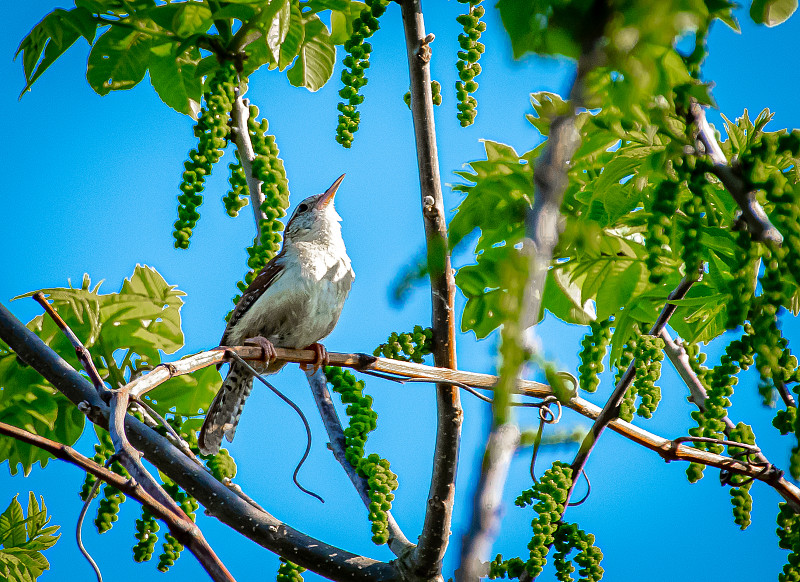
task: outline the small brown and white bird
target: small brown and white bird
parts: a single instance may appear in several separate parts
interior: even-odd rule
[[[334,196],[343,179],[342,174],[326,192],[306,198],[297,207],[287,225],[282,249],[261,271],[243,294],[231,316],[220,343],[225,346],[240,346],[248,339],[259,335],[278,347],[299,349],[313,347],[321,355],[325,350],[317,342],[328,335],[335,327],[354,278],[354,274],[341,234],[340,218],[334,207]],[[241,364],[233,362],[219,391],[210,406],[198,437],[200,450],[204,454],[217,454],[224,436],[232,442],[246,398],[252,389],[253,375]],[[285,362],[274,362],[262,368],[264,373],[276,373]]]

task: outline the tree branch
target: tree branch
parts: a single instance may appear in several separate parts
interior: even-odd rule
[[[653,434],[625,421],[615,418],[610,421],[608,427],[628,439],[672,460],[676,459],[700,463],[722,469],[730,468],[768,483],[789,501],[800,508],[800,489],[782,478],[779,470],[765,471],[727,457],[685,446],[673,447],[670,440]],[[329,364],[367,373],[391,374],[398,377],[429,381],[433,383],[452,382],[483,390],[493,390],[499,381],[497,376],[472,372],[442,368],[355,353],[342,353],[328,352]],[[131,393],[141,394],[155,388],[173,375],[183,374],[208,366],[226,362],[225,350],[233,350],[245,359],[258,360],[263,356],[261,347],[245,346],[229,348],[219,348],[197,354],[169,364],[163,364],[148,374],[131,382]],[[533,381],[519,379],[516,385],[515,393],[528,398],[544,399],[555,395],[549,385]],[[312,365],[317,359],[316,351],[275,348],[278,360]],[[601,408],[577,396],[573,396],[564,406],[591,420],[597,420],[601,413]]]
[[[573,478],[571,486],[564,504],[566,509],[579,477],[601,434],[611,421],[619,418],[620,408],[626,392],[636,375],[636,360],[634,359],[608,399],[601,413],[597,418],[584,439],[571,465]],[[657,336],[665,326],[677,307],[672,301],[680,300],[686,295],[693,284],[701,278],[699,273],[684,278],[675,290],[668,296],[667,301],[656,321],[649,332],[649,335]]]
[[[473,510],[472,521],[468,531],[463,538],[460,565],[455,577],[457,582],[477,580],[486,575],[484,563],[491,552],[492,545],[500,526],[502,496],[510,465],[519,443],[520,433],[518,426],[512,422],[495,427],[490,434],[486,447],[479,480],[472,505]]]
[[[410,78],[411,108],[415,134],[428,262],[431,286],[433,343],[434,363],[440,367],[456,369],[454,300],[455,288],[450,258],[439,171],[431,87],[430,63],[432,35],[426,34],[420,0],[402,0],[401,6]],[[455,481],[463,415],[458,387],[439,383],[437,387],[437,430],[431,484],[423,528],[413,558],[413,572],[418,576],[429,578],[439,574],[449,539],[455,493]]]
[[[705,411],[705,402],[708,394],[690,364],[688,354],[682,345],[674,341],[667,329],[663,328],[658,335],[665,341],[665,353],[689,389],[692,401],[701,411]],[[727,415],[720,420],[725,424],[724,433],[727,437],[736,426]],[[796,512],[800,513],[800,506],[793,497],[785,497],[786,501],[791,504]],[[760,452],[755,455],[759,462],[769,464],[767,457]]]
[[[252,170],[252,163],[255,158],[255,154],[248,128],[249,110],[249,102],[241,96],[237,87],[237,95],[231,111],[232,132],[247,183],[256,227],[255,241],[260,241],[261,235],[261,221],[266,219],[262,206],[265,200],[262,188],[262,181],[255,177]]]
[[[337,581],[369,582],[387,582],[398,578],[397,570],[391,565],[354,554],[328,544],[295,530],[266,512],[255,508],[174,447],[170,441],[129,415],[125,419],[125,430],[133,446],[144,454],[147,459],[206,507],[209,513],[250,539],[297,564]],[[34,368],[57,389],[87,412],[92,421],[106,427],[111,412],[92,385],[10,313],[4,306],[0,304],[0,338],[27,364]]]
[[[771,223],[766,213],[755,197],[755,192],[748,189],[744,181],[729,164],[706,118],[704,108],[695,101],[691,106],[690,112],[698,129],[698,139],[703,145],[707,154],[713,163],[713,172],[727,189],[741,210],[744,219],[753,238],[762,241],[770,241],[779,245],[783,242],[783,237],[776,227]]]
[[[183,545],[188,548],[214,580],[234,581],[234,579],[199,532],[195,524],[184,515],[182,517],[176,514],[173,508],[164,504],[154,497],[135,479],[127,479],[107,469],[101,465],[82,455],[70,447],[5,423],[0,422],[0,434],[4,435],[40,448],[56,457],[80,468],[112,486],[146,506],[153,515],[163,521],[168,527],[173,536]]]

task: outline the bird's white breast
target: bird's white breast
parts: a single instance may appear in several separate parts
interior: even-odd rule
[[[261,334],[279,347],[302,348],[321,340],[331,332],[338,319],[354,278],[354,274],[342,243],[340,248],[310,242],[296,244],[285,250],[282,272],[244,315],[231,336],[231,345],[237,345],[249,337]]]

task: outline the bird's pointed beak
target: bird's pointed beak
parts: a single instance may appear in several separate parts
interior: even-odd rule
[[[342,182],[345,177],[345,174],[342,174],[328,189],[319,200],[317,204],[317,208],[325,208],[328,204],[332,202],[336,193],[338,188]]]

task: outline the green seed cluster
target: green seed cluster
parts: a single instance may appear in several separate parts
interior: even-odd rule
[[[101,429],[98,443],[94,445],[95,453],[93,457],[93,461],[98,464],[104,466],[114,452],[114,448],[109,433]],[[81,500],[86,501],[97,479],[94,475],[87,473],[79,495]]]
[[[163,486],[164,490],[171,496],[192,521],[196,521],[195,513],[199,506],[198,502],[192,497],[179,488],[180,487],[172,481],[166,480]],[[162,553],[159,557],[158,570],[162,572],[168,571],[169,569],[179,557],[183,547],[171,533],[166,533],[164,537],[164,542],[162,546]]]
[[[208,457],[206,461],[206,466],[214,477],[220,481],[234,478],[237,472],[237,467],[235,461],[229,453],[227,449],[220,449],[219,453],[213,456]]]
[[[400,333],[394,332],[387,338],[387,342],[379,345],[372,354],[377,357],[381,356],[397,360],[422,363],[425,356],[432,353],[433,347],[433,333],[430,327],[426,328],[416,325],[411,333]]]
[[[791,407],[784,410],[778,410],[772,422],[773,426],[783,435],[789,434],[794,431],[794,428],[797,421],[797,408]]]
[[[153,554],[158,537],[156,532],[160,529],[155,517],[150,512],[147,506],[143,505],[141,518],[137,519],[135,523],[136,530],[135,537],[138,541],[133,548],[134,561],[139,562],[149,561]]]
[[[730,483],[734,486],[730,489],[731,501],[733,508],[734,522],[743,530],[747,528],[751,522],[750,514],[752,507],[752,498],[749,491],[753,482],[752,478],[737,474],[733,474],[730,479]],[[740,422],[735,428],[731,430],[728,436],[729,440],[754,445],[755,443],[755,436],[750,426]],[[739,447],[729,447],[728,451],[730,455],[736,457],[747,452]]]
[[[566,558],[573,549],[579,550],[573,561],[580,567],[578,571],[582,581],[591,582],[596,582],[602,579],[604,569],[600,566],[603,556],[602,551],[594,545],[595,538],[594,534],[588,534],[579,528],[577,524],[561,523],[554,537],[554,550],[553,561],[556,572],[556,578],[561,582],[573,582],[572,574],[575,569],[571,562]]]
[[[635,367],[636,373],[632,388],[642,399],[636,412],[641,417],[649,419],[656,410],[661,398],[661,389],[655,385],[655,381],[660,378],[661,368],[661,362],[664,357],[664,340],[658,337],[646,335],[642,335],[640,340],[635,347]]]
[[[159,562],[157,568],[160,572],[167,572],[174,564],[179,557],[184,548],[172,534],[168,532],[164,536],[165,541],[162,545],[162,553],[159,557]]]
[[[785,260],[788,266],[787,270],[792,278],[798,283],[800,278],[800,185],[789,183],[783,175],[779,173],[778,177],[774,175],[767,185],[767,200],[775,206],[770,217],[784,238],[782,248],[786,249]],[[796,131],[783,137],[788,139],[795,138],[800,140],[800,134]]]
[[[671,244],[674,218],[677,207],[677,201],[679,185],[669,180],[664,180],[656,187],[651,212],[647,219],[647,236],[645,240],[647,253],[646,264],[649,274],[649,282],[658,286],[671,271],[662,259],[672,254]]]
[[[367,480],[370,500],[369,511],[369,518],[372,523],[373,542],[379,545],[386,543],[389,537],[388,526],[388,516],[394,496],[393,492],[398,488],[397,476],[390,470],[390,462],[375,454],[364,457],[367,434],[377,427],[377,414],[372,409],[372,397],[363,395],[364,382],[356,380],[352,373],[337,367],[325,367],[326,380],[331,383],[333,391],[340,394],[342,402],[347,405],[346,412],[350,419],[348,428],[344,430],[346,448],[345,453],[347,460],[361,477]]]
[[[210,81],[208,90],[204,95],[205,107],[201,112],[194,130],[195,135],[199,140],[198,147],[189,152],[189,160],[184,163],[185,170],[180,188],[182,193],[178,197],[178,219],[174,224],[173,236],[175,240],[175,248],[187,249],[193,229],[199,218],[198,208],[204,199],[200,193],[204,190],[206,176],[210,175],[213,165],[219,160],[228,142],[230,113],[235,96],[235,88],[237,73],[233,63],[226,63],[214,75]]]
[[[731,406],[730,398],[738,381],[737,375],[739,371],[748,369],[753,363],[753,328],[746,323],[744,334],[741,339],[732,341],[726,348],[725,354],[721,357],[720,364],[698,376],[707,391],[704,411],[696,410],[691,413],[692,418],[697,422],[697,426],[689,429],[690,436],[724,439],[725,424],[723,420],[727,415],[727,409]],[[719,444],[698,442],[693,446],[717,454],[722,454],[723,446]],[[692,483],[702,478],[702,468],[691,463],[686,473]],[[695,346],[688,351],[691,361],[694,353],[699,353],[699,349]],[[700,366],[696,361],[693,366]]]
[[[698,272],[702,263],[703,251],[699,234],[704,222],[705,202],[702,194],[706,179],[702,173],[696,173],[691,176],[690,189],[690,196],[682,207],[688,219],[681,236],[682,254],[682,259],[685,265],[685,272],[689,274]]]
[[[344,87],[338,92],[344,101],[338,104],[339,112],[336,141],[346,148],[351,148],[353,139],[353,135],[358,129],[361,114],[357,111],[357,106],[363,102],[364,98],[358,91],[369,82],[364,73],[369,66],[369,56],[372,51],[372,45],[365,40],[373,35],[379,28],[378,18],[385,12],[390,0],[366,0],[366,6],[352,22],[353,32],[350,38],[344,44],[344,49],[348,54],[343,60],[344,69],[341,77]]]
[[[649,419],[656,410],[661,398],[661,389],[654,383],[660,377],[664,343],[662,339],[654,336],[644,334],[639,336],[635,335],[624,346],[621,358],[617,365],[617,376],[616,380],[618,384],[631,362],[635,362],[635,376],[633,382],[626,392],[622,401],[619,416],[623,420],[631,422],[635,413],[641,417]],[[640,399],[640,405],[636,407],[637,394]]]
[[[102,534],[108,531],[112,528],[114,522],[118,521],[118,516],[120,505],[126,500],[126,496],[116,488],[107,484],[103,488],[103,497],[99,503],[95,524],[99,533]],[[114,472],[125,477],[129,477],[128,473],[118,461],[114,461],[109,468]]]
[[[489,572],[488,576],[490,579],[505,578],[513,579],[521,576],[525,570],[525,562],[519,558],[512,558],[508,560],[503,560],[502,554],[498,554],[489,564]]]
[[[735,232],[737,254],[735,258],[736,262],[736,268],[733,273],[734,278],[730,284],[731,294],[736,300],[730,302],[727,306],[727,314],[726,329],[733,329],[744,323],[751,306],[755,292],[755,282],[754,273],[756,264],[761,258],[761,246],[753,241],[749,231],[740,230]]]
[[[611,330],[612,320],[610,318],[602,321],[591,321],[590,326],[590,332],[585,335],[581,343],[582,347],[580,354],[581,365],[579,367],[579,385],[581,389],[591,393],[595,392],[600,382],[598,375],[604,371],[603,363],[612,334]]]
[[[779,539],[779,547],[790,551],[787,559],[787,563],[778,577],[780,582],[800,582],[800,516],[792,510],[790,506],[782,501],[779,505],[779,512],[777,518],[778,527],[776,532]]]
[[[568,492],[572,482],[572,469],[568,464],[556,461],[552,466],[532,488],[522,492],[514,503],[521,507],[531,504],[538,515],[532,522],[533,537],[528,545],[530,556],[525,565],[526,572],[533,578],[540,574],[546,562],[546,557],[550,547],[554,542],[554,537],[565,508]]]
[[[280,564],[276,578],[276,582],[303,582],[303,578],[302,573],[306,571],[306,569],[295,564],[282,557],[280,559]]]
[[[441,89],[441,84],[436,80],[431,81],[432,101],[435,106],[439,106],[442,102]],[[407,106],[411,109],[411,92],[409,91],[404,94],[403,99]]]
[[[389,461],[374,453],[361,460],[356,468],[358,474],[368,481],[370,503],[368,508],[369,512],[369,518],[371,522],[372,540],[375,544],[380,545],[387,543],[389,538],[388,523],[388,513],[391,509],[395,491],[398,487],[397,475],[391,471]]]
[[[242,166],[238,150],[234,150],[236,161],[229,164],[229,178],[230,190],[223,198],[223,203],[227,214],[231,217],[236,217],[241,209],[249,204],[249,191],[244,170]]]
[[[477,90],[478,84],[475,80],[481,72],[481,67],[478,62],[486,47],[479,40],[486,27],[485,23],[480,20],[485,12],[484,7],[479,5],[482,0],[460,0],[458,1],[469,5],[469,12],[458,16],[456,21],[463,26],[463,33],[459,35],[458,40],[461,49],[458,53],[457,67],[459,79],[455,84],[458,102],[457,108],[459,112],[457,116],[462,127],[466,127],[472,124],[477,114],[477,101],[471,94]]]

